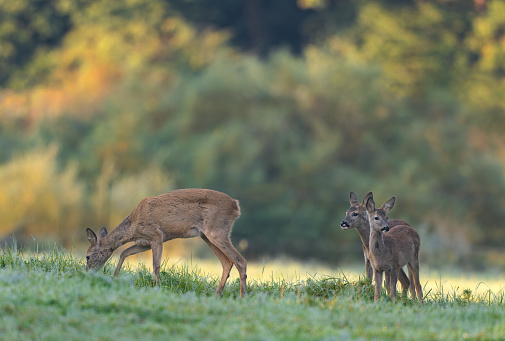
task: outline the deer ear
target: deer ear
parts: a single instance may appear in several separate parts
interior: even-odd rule
[[[91,244],[93,246],[97,244],[97,239],[96,235],[91,229],[87,228],[86,231],[87,238],[88,240]]]
[[[353,205],[358,205],[359,203],[357,197],[354,192],[350,192],[350,204]]]
[[[367,200],[366,204],[366,208],[368,212],[371,212],[375,210],[375,203],[372,197],[369,197]]]
[[[389,212],[393,207],[395,203],[395,197],[392,197],[392,198],[385,202],[380,208],[386,212]]]
[[[373,200],[373,193],[371,192],[369,192],[364,198],[362,202],[362,205],[365,206],[366,206],[366,204],[369,198],[372,198]]]
[[[108,234],[107,229],[104,227],[103,226],[99,232],[98,236],[98,240],[102,239],[104,237]]]

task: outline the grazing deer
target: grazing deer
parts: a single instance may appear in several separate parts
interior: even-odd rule
[[[385,202],[380,208],[376,209],[374,200],[370,196],[367,200],[366,206],[370,225],[369,258],[375,273],[375,286],[374,301],[376,302],[380,299],[382,283],[382,277],[384,270],[390,277],[390,297],[393,302],[396,298],[396,286],[400,269],[407,264],[409,271],[412,275],[417,295],[421,305],[423,304],[423,295],[419,277],[419,253],[421,241],[419,235],[416,230],[411,227],[406,225],[401,227],[396,238],[392,237],[387,233],[390,229],[387,219],[386,213],[393,208],[395,201],[394,197]]]
[[[361,203],[359,203],[356,194],[350,191],[350,207],[347,211],[345,217],[340,224],[343,230],[347,230],[355,228],[361,239],[363,248],[365,264],[366,275],[368,279],[373,280],[374,271],[372,267],[368,256],[370,233],[370,225],[367,214],[366,205],[368,198],[373,198],[372,192],[370,192],[366,195]],[[415,289],[412,280],[411,272],[409,272],[410,281],[403,269],[400,269],[399,279],[402,286],[404,295],[405,295],[410,286],[411,293],[415,298]],[[394,238],[401,237],[401,233],[395,226],[410,226],[408,223],[402,220],[389,220],[388,223],[391,230],[388,234]],[[387,291],[390,287],[390,280],[389,275],[385,277]]]
[[[221,280],[215,294],[221,295],[231,269],[235,264],[240,276],[240,297],[246,293],[246,261],[238,251],[231,245],[230,236],[233,224],[240,214],[239,203],[224,193],[205,189],[182,189],[173,191],[154,197],[147,197],[141,200],[135,209],[109,234],[103,226],[97,237],[91,229],[86,229],[87,237],[91,244],[88,249],[86,257],[88,269],[96,269],[102,267],[118,247],[129,242],[136,243],[122,252],[114,276],[118,274],[126,257],[152,249],[153,261],[154,283],[158,284],[163,246],[163,242],[177,238],[184,238],[201,237],[209,246],[221,262],[223,269]]]

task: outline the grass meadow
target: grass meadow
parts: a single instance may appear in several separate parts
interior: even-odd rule
[[[83,257],[77,257],[56,248],[52,251],[43,253],[27,253],[7,248],[0,252],[0,340],[9,340],[267,340],[505,340],[505,300],[503,275],[464,275],[455,273],[420,271],[425,293],[425,303],[423,307],[409,298],[402,297],[395,303],[390,302],[383,291],[382,301],[373,304],[373,286],[360,275],[360,269],[339,269],[308,263],[302,264],[284,260],[266,260],[261,263],[250,263],[248,267],[248,295],[242,299],[238,297],[239,287],[237,272],[233,269],[222,298],[213,296],[222,272],[218,260],[169,259],[164,262],[160,276],[160,287],[153,287],[151,273],[145,258],[133,256],[117,278],[112,277],[115,264],[112,259],[101,272],[86,272]]]

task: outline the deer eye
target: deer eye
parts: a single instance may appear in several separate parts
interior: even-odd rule
[[[377,216],[373,219],[378,220],[379,220],[379,217]]]
[[[358,213],[353,213],[352,216],[358,216]]]

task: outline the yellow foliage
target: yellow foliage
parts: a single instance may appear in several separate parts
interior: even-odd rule
[[[468,44],[476,53],[481,54],[477,64],[482,71],[490,72],[503,67],[503,62],[505,54],[505,36],[502,32],[505,21],[503,14],[505,11],[505,3],[502,1],[490,1],[487,5],[487,11],[485,15],[476,17],[473,23],[474,31],[474,36],[468,39]]]
[[[104,100],[125,80],[136,77],[147,79],[152,75],[171,75],[175,69],[170,67],[171,63],[183,62],[196,69],[202,68],[216,58],[219,51],[230,52],[224,46],[229,36],[226,32],[207,31],[198,32],[180,18],[167,18],[158,28],[146,21],[136,20],[119,23],[85,24],[78,26],[65,37],[62,47],[47,54],[55,67],[49,79],[48,84],[23,92],[6,91],[0,95],[0,116],[11,115],[24,118],[29,127],[46,117],[55,117],[64,113],[77,112],[81,118],[94,115],[103,104]],[[160,77],[170,82],[171,77]]]
[[[19,157],[15,158],[10,162],[0,167],[0,214],[2,221],[0,228],[0,237],[2,238],[12,233],[19,233],[36,236],[40,234],[56,236],[59,232],[62,238],[69,236],[69,232],[74,229],[79,220],[79,209],[82,193],[82,188],[76,181],[75,168],[69,167],[62,171],[58,170],[56,162],[57,149],[54,145],[48,148],[39,148]]]
[[[5,90],[0,97],[0,118],[3,124],[3,120],[7,118],[16,118],[21,117],[26,115],[27,97],[22,94],[16,92],[11,90]]]
[[[119,223],[134,209],[141,199],[147,196],[155,196],[169,191],[173,189],[173,180],[159,168],[155,166],[151,166],[138,174],[123,177],[112,183],[111,191],[111,203],[110,226],[113,227]]]
[[[201,68],[211,62],[215,57],[218,50],[220,49],[224,50],[223,46],[229,38],[229,33],[222,31],[218,32],[209,30],[199,33],[194,28],[178,18],[173,17],[165,20],[162,25],[163,38],[168,54],[181,53],[187,61],[193,68],[197,69]]]
[[[297,0],[297,6],[302,9],[324,9],[326,6],[326,0]]]

